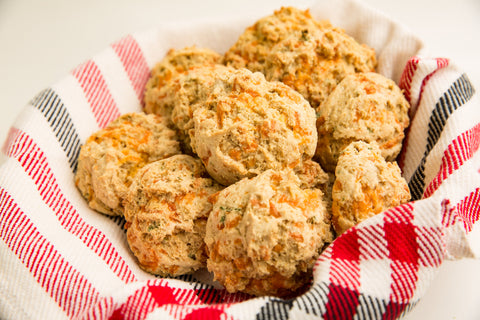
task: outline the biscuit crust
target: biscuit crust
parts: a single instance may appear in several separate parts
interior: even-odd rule
[[[214,65],[221,62],[222,56],[215,52],[207,48],[200,48],[194,46],[181,49],[170,49],[162,60],[153,67],[145,89],[144,98],[145,105],[143,110],[147,113],[153,113],[170,118],[173,107],[174,101],[173,91],[171,86],[180,75],[190,70],[201,66]]]
[[[261,73],[253,73],[246,69],[238,69],[223,74],[223,76],[216,79],[214,86],[206,100],[193,111],[193,123],[194,131],[190,131],[193,149],[202,160],[211,176],[220,183],[227,185],[234,183],[245,177],[253,177],[268,169],[296,168],[314,155],[317,137],[314,111],[301,95],[282,83],[267,81]]]
[[[317,21],[306,11],[291,7],[284,7],[259,20],[253,25],[246,29],[236,42],[224,55],[224,63],[238,68],[245,67],[253,71],[259,71],[265,74],[266,80],[275,80],[283,82],[303,95],[317,111],[330,93],[345,76],[352,73],[374,71],[376,66],[376,59],[374,50],[365,45],[361,45],[339,28],[333,27],[328,21]]]
[[[179,136],[183,143],[185,149],[190,153],[194,153],[194,146],[191,141],[192,137],[195,135],[195,131],[193,117],[194,111],[205,104],[208,99],[212,99],[211,95],[215,96],[225,93],[224,85],[228,85],[227,80],[235,70],[232,68],[216,64],[196,68],[182,74],[171,84],[170,89],[173,99],[171,105],[171,113],[170,118],[179,133]]]
[[[123,199],[137,171],[146,164],[164,158],[180,153],[179,143],[175,138],[175,132],[167,127],[167,121],[162,117],[140,113],[128,113],[111,122],[107,127],[98,131],[90,136],[82,147],[78,160],[78,165],[75,177],[75,184],[92,209],[107,215],[119,216],[123,215]]]
[[[368,144],[361,141],[351,143],[341,154],[336,169],[336,177],[332,191],[332,223],[337,234],[341,234],[351,227],[366,219],[393,207],[400,205],[409,201],[411,197],[408,186],[396,162],[387,162],[382,156],[378,145],[374,142]]]
[[[209,178],[200,160],[187,155],[177,155],[151,163],[141,169],[131,186],[125,200],[125,215],[127,231],[127,241],[132,251],[137,258],[140,266],[148,272],[162,276],[176,276],[192,272],[205,266],[206,258],[204,247],[205,228],[207,219],[212,206],[208,199],[213,194],[221,190],[221,186]]]
[[[322,197],[322,192],[318,189],[302,189],[300,180],[290,168],[282,171],[268,170],[251,179],[246,178],[222,190],[213,199],[213,208],[208,220],[205,240],[209,255],[207,262],[208,269],[214,274],[214,278],[224,285],[229,292],[239,291],[255,295],[271,295],[287,297],[309,283],[313,266],[325,244],[333,241],[329,220]]]
[[[401,90],[393,81],[377,73],[358,73],[347,76],[333,91],[321,108],[317,122],[318,138],[318,143],[315,157],[325,170],[334,172],[339,155],[345,147],[354,141],[377,142],[384,158],[389,161],[394,161],[401,150],[404,136],[404,131],[409,124],[408,111],[410,107]]]

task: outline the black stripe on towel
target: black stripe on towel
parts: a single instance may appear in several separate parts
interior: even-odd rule
[[[412,176],[409,182],[409,187],[412,194],[412,200],[418,200],[422,198],[425,187],[425,165],[427,157],[439,139],[448,119],[453,112],[470,100],[475,91],[470,82],[467,76],[463,73],[440,98],[435,107],[429,120],[427,138],[427,143],[424,154],[419,165]]]
[[[269,299],[265,305],[261,307],[260,311],[256,316],[256,320],[285,320],[289,318],[289,312],[292,307],[292,300]]]
[[[76,172],[78,159],[82,144],[71,117],[60,97],[52,88],[47,88],[38,94],[30,103],[43,114],[53,131],[59,143],[65,152],[69,162],[70,167],[74,173]],[[121,228],[125,232],[125,218],[121,216],[108,216],[111,220]]]
[[[328,299],[328,294],[329,290],[327,284],[322,282],[318,284],[314,284],[305,294],[298,297],[294,302],[295,306],[299,309],[304,311],[305,313],[312,314],[316,316],[320,316],[326,312],[326,306]]]
[[[371,319],[382,319],[382,317],[385,313],[387,304],[385,300],[361,294],[359,297],[359,303],[356,310],[356,316],[359,320],[362,319],[368,320]]]
[[[68,112],[58,94],[51,88],[47,88],[38,94],[31,102],[33,106],[42,112],[56,136],[59,143],[65,152],[69,162],[70,167],[75,173],[77,165],[77,160],[81,146],[81,142],[72,120]]]

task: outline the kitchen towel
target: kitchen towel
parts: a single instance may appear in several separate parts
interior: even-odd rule
[[[411,105],[411,122],[401,155],[398,160],[412,193],[413,200],[367,220],[338,237],[322,254],[315,265],[313,283],[308,291],[294,299],[286,300],[273,297],[252,297],[242,294],[230,294],[210,281],[210,273],[203,271],[173,279],[162,279],[146,273],[139,268],[127,245],[122,219],[107,217],[91,210],[75,187],[73,178],[80,148],[89,135],[124,113],[141,111],[143,91],[151,69],[170,49],[194,45],[213,49],[220,53],[225,52],[248,25],[271,12],[258,12],[237,20],[200,21],[161,25],[156,29],[126,36],[72,70],[70,74],[33,97],[12,127],[1,151],[0,180],[0,319],[332,319],[396,319],[407,313],[422,298],[443,260],[480,257],[480,152],[480,103],[467,74],[446,57],[437,57],[429,53],[414,33],[381,13],[355,0],[328,1],[318,0],[309,10],[317,19],[328,19],[361,42],[373,47],[377,54],[378,72],[397,81]]]

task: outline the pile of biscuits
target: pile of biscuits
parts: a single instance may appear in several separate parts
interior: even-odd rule
[[[153,68],[145,90],[144,112],[125,114],[90,137],[82,147],[74,181],[90,207],[104,214],[125,217],[128,243],[141,268],[159,276],[179,276],[206,267],[229,292],[242,292],[254,295],[292,296],[310,284],[314,264],[324,248],[347,229],[376,214],[410,200],[410,192],[395,160],[401,149],[405,130],[409,123],[409,105],[398,86],[393,81],[375,73],[376,59],[374,50],[358,43],[343,31],[327,22],[314,20],[309,12],[285,6],[247,28],[234,45],[223,56],[206,48],[189,47],[171,51]]]

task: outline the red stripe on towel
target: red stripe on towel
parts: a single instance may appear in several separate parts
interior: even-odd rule
[[[104,128],[109,123],[120,116],[120,112],[109,90],[106,82],[99,68],[94,61],[90,60],[75,69],[72,73],[79,83],[83,90],[97,123],[100,128]]]
[[[444,152],[439,170],[437,174],[425,190],[423,197],[425,198],[431,196],[440,186],[444,180],[448,178],[451,174],[457,170],[478,151],[480,144],[480,123],[458,136],[447,148]]]
[[[411,86],[413,77],[417,69],[420,58],[416,57],[412,57],[407,63],[403,72],[400,79],[399,86],[403,91],[405,97],[410,104],[411,102]]]
[[[462,218],[466,232],[470,232],[472,230],[473,226],[480,218],[480,188],[477,188],[466,197],[458,203],[457,208],[458,215]]]
[[[17,159],[24,169],[34,182],[45,204],[52,209],[63,228],[78,238],[90,249],[102,258],[116,276],[127,283],[136,280],[134,275],[121,255],[107,237],[102,232],[83,221],[79,214],[62,192],[51,169],[47,159],[42,151],[26,133],[18,131],[15,139],[11,145],[11,149],[6,151],[8,156]]]
[[[119,41],[112,44],[112,47],[120,59],[128,76],[140,102],[143,103],[144,89],[150,74],[150,70],[141,48],[133,36],[129,35]]]
[[[77,317],[86,309],[95,304],[99,297],[99,294],[93,285],[77,270],[65,259],[61,255],[55,248],[37,229],[34,224],[18,206],[10,195],[2,188],[0,188],[0,236],[6,244],[18,257],[36,280],[66,313],[68,317],[72,318]]]

